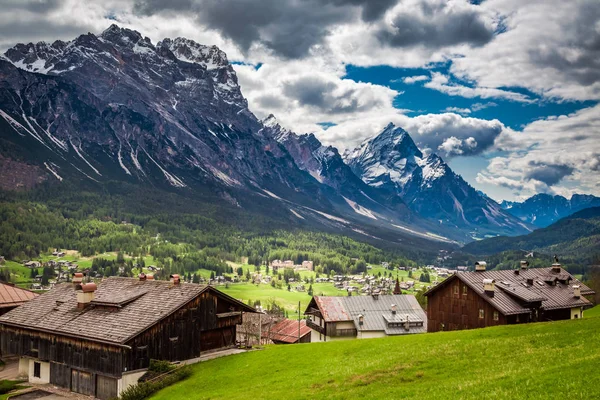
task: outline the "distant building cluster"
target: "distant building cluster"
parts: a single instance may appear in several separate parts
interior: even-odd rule
[[[273,260],[270,265],[274,272],[281,268],[288,268],[296,270],[304,270],[313,271],[313,261],[304,261],[300,264],[296,264],[291,260],[284,260],[286,261],[278,260]]]

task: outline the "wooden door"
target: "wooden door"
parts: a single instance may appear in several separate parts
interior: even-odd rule
[[[78,393],[91,396],[94,396],[95,392],[94,387],[94,381],[91,373],[86,372],[74,369],[72,369],[71,390]]]
[[[118,394],[117,391],[117,379],[100,375],[97,375],[96,397],[100,399],[105,400],[116,398]]]

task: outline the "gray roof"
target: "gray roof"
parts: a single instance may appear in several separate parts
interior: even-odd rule
[[[438,285],[429,290],[426,294],[428,296],[455,279],[459,279],[467,285],[500,312],[505,315],[511,315],[529,313],[528,303],[541,302],[541,308],[545,310],[591,306],[590,302],[583,296],[593,294],[594,291],[576,279],[562,268],[556,272],[551,268],[531,268],[531,269],[472,272],[458,272]],[[493,297],[484,293],[483,279],[493,279],[497,282]],[[580,285],[581,297],[575,299],[572,285]],[[561,281],[569,280],[569,284],[557,282],[551,286],[547,281]],[[527,280],[533,280],[533,285],[528,285]]]
[[[0,324],[14,325],[26,328],[94,340],[119,344],[123,344],[169,315],[206,290],[214,291],[220,296],[237,305],[244,311],[255,311],[242,303],[208,286],[184,283],[175,285],[168,281],[149,280],[143,281],[133,278],[110,277],[100,283],[90,306],[83,309],[77,308],[77,293],[71,283],[57,285],[46,293],[1,316]]]
[[[423,333],[427,331],[427,319],[426,314],[413,295],[380,295],[376,296],[343,296],[339,297],[325,296],[315,296],[314,299],[325,321],[330,322],[353,321],[357,331],[384,331],[388,335],[397,335],[411,333]],[[396,324],[405,322],[408,315],[410,326],[407,332],[403,326],[390,328],[389,323]],[[392,314],[392,304],[396,304],[396,314]],[[359,324],[359,315],[363,315],[363,325]]]

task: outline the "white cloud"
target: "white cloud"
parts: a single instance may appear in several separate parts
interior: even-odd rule
[[[569,194],[575,191],[589,193],[600,194],[600,143],[597,132],[600,132],[600,104],[569,115],[552,117],[536,121],[524,127],[522,131],[504,129],[496,140],[495,149],[501,151],[503,155],[493,158],[487,168],[477,179],[479,183],[487,183],[518,190],[523,190],[531,195],[541,191],[559,194]]]
[[[420,81],[425,81],[429,80],[429,76],[425,75],[419,75],[417,76],[413,76],[405,77],[401,80],[405,83],[408,84],[413,84]]]
[[[471,112],[472,111],[468,108],[451,107],[447,107],[445,110],[445,112],[449,112],[461,114],[461,115],[470,114]]]
[[[533,102],[528,96],[519,93],[488,87],[483,87],[479,86],[471,87],[466,86],[450,81],[449,77],[438,72],[433,72],[431,80],[424,84],[425,87],[445,93],[452,96],[459,96],[469,98],[501,98],[521,102]]]

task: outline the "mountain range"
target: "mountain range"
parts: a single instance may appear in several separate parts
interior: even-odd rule
[[[468,253],[476,255],[489,255],[514,250],[521,250],[527,252],[539,252],[549,255],[557,254],[579,264],[590,264],[598,262],[600,255],[598,248],[600,244],[600,207],[593,207],[584,209],[557,221],[547,227],[538,229],[527,235],[512,237],[497,237],[470,243],[464,246],[462,250]]]
[[[80,181],[101,183],[120,181],[146,185],[196,196],[208,193],[229,207],[244,208],[260,203],[285,214],[291,225],[321,225],[371,238],[378,237],[409,243],[416,237],[434,243],[466,242],[486,236],[523,234],[533,230],[532,226],[507,212],[486,196],[476,191],[435,154],[424,155],[404,129],[390,125],[374,138],[363,143],[359,148],[341,155],[336,148],[324,145],[312,134],[299,135],[286,129],[272,115],[261,121],[249,109],[238,82],[235,70],[224,52],[214,46],[204,46],[186,38],[165,39],[155,44],[138,32],[113,25],[99,35],[84,34],[69,42],[19,44],[8,50],[0,60],[0,181],[3,189],[32,188],[42,182]]]
[[[538,227],[546,227],[560,219],[587,208],[600,206],[600,198],[592,195],[575,194],[569,199],[559,195],[538,194],[522,202],[516,202],[504,201],[500,204],[503,209],[522,220]]]

